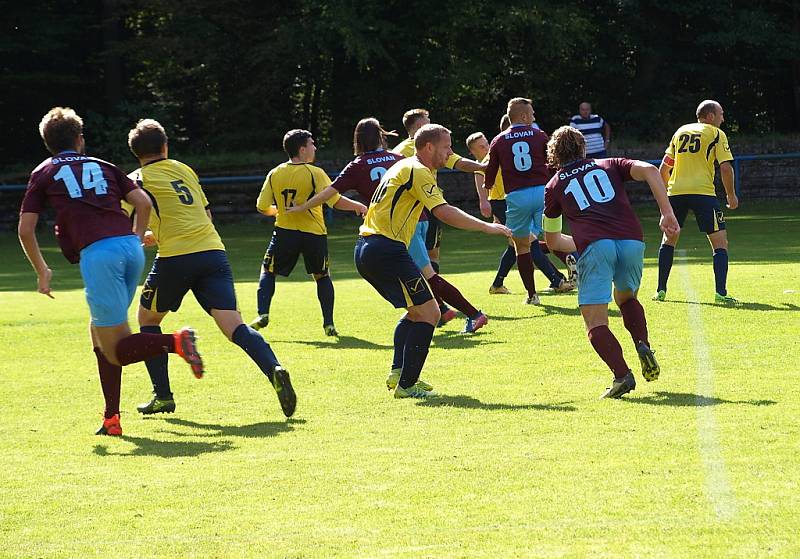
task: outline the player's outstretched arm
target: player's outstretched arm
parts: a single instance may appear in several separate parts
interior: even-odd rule
[[[363,204],[357,201],[341,196],[338,201],[334,204],[334,208],[347,211],[353,211],[358,215],[363,217],[367,211],[367,207]]]
[[[336,194],[337,190],[331,186],[325,187],[325,189],[318,193],[301,205],[290,207],[292,208],[287,208],[287,213],[294,213],[306,211],[323,204]]]
[[[458,228],[467,230],[480,231],[489,234],[500,235],[511,238],[511,230],[505,226],[498,223],[488,223],[478,219],[449,204],[443,204],[432,209],[434,217],[449,225]]]
[[[735,189],[735,178],[733,166],[727,161],[720,164],[720,171],[722,182],[726,192],[727,198],[727,207],[732,210],[737,209],[739,204]]]
[[[675,235],[681,231],[667,195],[667,191],[663,179],[663,171],[655,168],[652,164],[637,160],[631,168],[631,176],[634,180],[647,182],[661,212],[661,216],[659,224],[662,231],[670,235]],[[663,169],[664,163],[661,164]]]
[[[462,158],[455,164],[455,169],[464,172],[470,172],[485,171],[486,165],[470,159]]]
[[[20,219],[18,227],[18,234],[24,253],[34,269],[38,277],[38,284],[37,288],[38,292],[46,295],[51,298],[55,298],[51,295],[50,281],[52,277],[52,272],[45,261],[38,244],[35,231],[38,220],[38,213],[25,212],[20,215]]]

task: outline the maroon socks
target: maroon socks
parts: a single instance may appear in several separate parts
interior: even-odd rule
[[[435,296],[438,300],[439,296],[447,304],[457,309],[469,318],[473,318],[479,314],[479,311],[466,300],[458,289],[436,273],[428,281]]]
[[[517,254],[517,267],[521,278],[529,297],[531,297],[536,294],[534,279],[534,267],[532,257],[530,253],[525,253],[523,254]]]
[[[104,417],[107,419],[119,413],[121,382],[121,374],[122,370],[121,366],[111,364],[105,357],[99,348],[95,346],[94,350],[97,360],[100,381],[105,401],[105,408]]]
[[[154,357],[167,353],[175,352],[174,345],[174,338],[172,334],[159,334],[140,333],[129,335],[119,341],[116,348],[117,360],[123,366],[133,363],[147,360]]]
[[[589,339],[594,349],[602,359],[610,368],[617,379],[625,377],[630,370],[625,361],[622,349],[617,339],[609,329],[607,325],[602,325],[594,328],[588,332]]]
[[[642,341],[649,346],[647,325],[643,307],[637,299],[630,299],[624,303],[619,307],[622,315],[624,326],[631,334],[634,344],[637,345]]]

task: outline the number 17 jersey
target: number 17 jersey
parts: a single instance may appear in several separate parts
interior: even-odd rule
[[[327,231],[323,215],[322,206],[317,206],[304,212],[286,214],[286,208],[303,204],[315,195],[331,185],[331,180],[322,168],[308,163],[293,163],[289,161],[277,166],[268,173],[256,203],[257,209],[263,212],[272,205],[276,206],[278,212],[275,224],[278,228],[300,231],[318,235],[326,235]],[[326,202],[331,207],[338,202],[340,196],[338,192]]]
[[[557,218],[562,215],[566,217],[578,252],[582,253],[589,244],[599,239],[626,240],[643,240],[642,228],[632,208],[624,187],[625,181],[632,180],[630,171],[635,161],[628,159],[612,158],[610,159],[582,159],[559,169],[546,186],[544,215],[549,218]]]
[[[211,250],[225,250],[222,241],[207,213],[208,201],[201,187],[196,173],[188,166],[181,162],[171,159],[160,159],[145,164],[128,176],[136,182],[147,192],[153,204],[150,216],[149,226],[158,242],[158,257],[170,257]]]

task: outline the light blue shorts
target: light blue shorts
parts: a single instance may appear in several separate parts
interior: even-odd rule
[[[578,279],[578,305],[601,304],[609,304],[612,299],[612,283],[618,291],[635,291],[639,289],[643,268],[643,260],[645,245],[642,241],[634,240],[621,240],[601,239],[591,243],[583,252],[577,261]]]
[[[426,220],[417,222],[416,228],[409,245],[408,251],[417,267],[421,270],[426,266],[430,264],[430,260],[426,246],[426,238],[430,223]]]
[[[134,234],[100,239],[81,250],[80,269],[84,282],[86,299],[90,309],[92,325],[100,327],[116,326],[128,320],[128,309],[132,301],[143,270],[145,258],[140,240]]]
[[[507,208],[506,213],[506,224],[512,231],[514,237],[527,238],[531,233],[537,236],[541,233],[544,204],[544,185],[539,185],[516,190],[506,195]]]

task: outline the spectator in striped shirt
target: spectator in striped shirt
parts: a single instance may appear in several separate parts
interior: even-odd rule
[[[591,104],[587,102],[582,102],[579,106],[579,114],[573,116],[570,120],[570,126],[580,131],[583,135],[586,141],[586,158],[606,158],[607,154],[606,150],[611,137],[611,130],[609,124],[600,116],[591,112]]]

